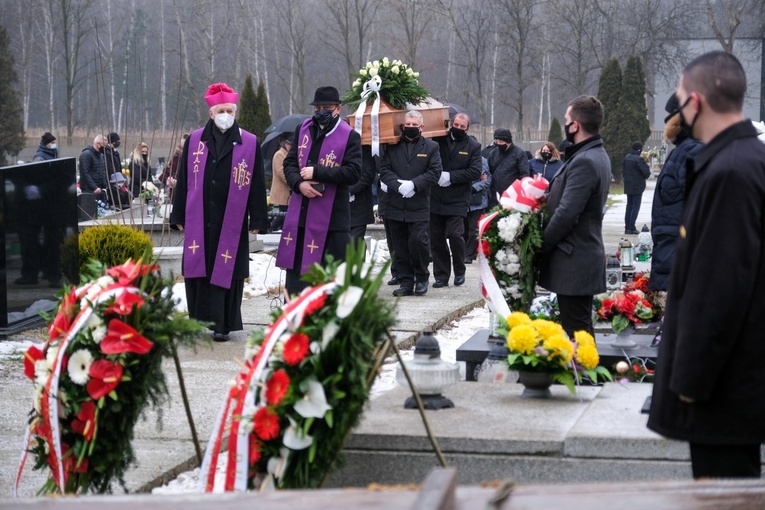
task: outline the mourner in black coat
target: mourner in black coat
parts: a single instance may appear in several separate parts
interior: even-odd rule
[[[211,119],[207,122],[201,135],[201,141],[207,145],[208,151],[204,174],[203,189],[203,202],[195,205],[204,209],[204,226],[206,269],[206,277],[185,279],[186,295],[190,317],[205,321],[213,322],[214,340],[219,341],[228,340],[228,332],[242,330],[241,303],[245,278],[249,278],[249,232],[266,231],[268,224],[265,184],[262,155],[259,141],[256,148],[254,167],[236,254],[231,285],[228,289],[210,283],[224,219],[229,200],[229,192],[232,170],[233,149],[235,144],[242,144],[242,137],[236,120],[224,133]],[[186,222],[186,211],[189,180],[194,178],[188,172],[189,137],[185,142],[179,165],[172,212],[170,218],[171,225],[182,230]]]
[[[605,280],[605,253],[602,237],[602,220],[611,178],[610,162],[598,133],[603,117],[602,105],[596,98],[589,96],[579,96],[570,103],[566,115],[566,121],[575,143],[566,150],[566,161],[550,183],[544,232],[539,285],[558,294],[562,326],[571,337],[575,331],[582,330],[593,333],[592,317],[593,295],[606,291]]]
[[[642,195],[646,187],[646,181],[650,176],[650,169],[646,161],[642,158],[641,153],[643,146],[641,142],[637,141],[632,143],[632,151],[626,155],[623,164],[623,175],[624,192],[627,196],[627,204],[625,214],[625,234],[638,234],[639,232],[636,227],[635,223],[640,210]]]
[[[691,62],[683,73],[677,93],[682,107],[680,111],[691,135],[707,144],[686,166],[686,199],[670,282],[648,426],[652,430],[671,438],[689,442],[694,477],[760,477],[760,445],[765,439],[765,374],[761,365],[765,359],[765,177],[765,144],[759,141],[751,122],[742,120],[741,107],[747,80],[740,64],[732,55],[712,51]],[[719,92],[720,82],[712,76],[725,76],[726,97]]]
[[[532,175],[525,151],[513,144],[512,133],[506,129],[497,129],[494,134],[494,147],[484,155],[488,161],[492,177],[491,192],[489,198],[489,209],[498,204],[497,194],[501,195],[516,179]]]
[[[465,283],[465,252],[464,219],[467,215],[470,204],[472,182],[481,178],[481,145],[474,139],[468,136],[469,118],[466,114],[456,114],[449,135],[437,139],[443,169],[437,185],[432,187],[431,194],[430,227],[432,257],[435,282],[434,287],[446,287],[453,267],[454,271],[454,283],[457,287]]]
[[[350,186],[349,190],[351,239],[355,241],[363,239],[366,233],[366,228],[368,224],[374,223],[374,216],[372,190],[372,185],[377,175],[377,169],[380,160],[380,156],[371,156],[371,146],[362,146],[362,159],[361,174],[357,183]]]
[[[403,133],[398,144],[388,146],[380,166],[380,181],[387,191],[387,200],[385,208],[385,218],[389,223],[392,245],[391,250],[396,261],[400,288],[393,292],[395,296],[423,295],[427,292],[430,273],[428,269],[429,248],[430,188],[437,183],[442,170],[438,144],[421,136],[422,115],[415,111],[411,111],[406,114]]]

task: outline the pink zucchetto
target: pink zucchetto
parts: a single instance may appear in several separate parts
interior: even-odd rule
[[[205,94],[205,99],[209,107],[212,107],[224,103],[229,103],[236,104],[238,101],[238,94],[225,83],[217,83],[209,86]]]

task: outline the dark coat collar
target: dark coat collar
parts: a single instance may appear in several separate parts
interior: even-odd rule
[[[584,140],[576,144],[572,145],[567,148],[565,153],[567,161],[574,156],[574,154],[578,152],[593,142],[598,141],[602,144],[602,137],[598,134]],[[597,144],[593,144],[594,147]]]
[[[733,125],[722,131],[697,153],[694,159],[694,172],[699,172],[725,147],[732,142],[738,139],[752,137],[757,138],[757,132],[749,119],[747,119]]]
[[[216,150],[215,143],[209,143],[212,139],[213,135],[212,130],[218,128],[214,125],[214,121],[210,119],[205,126],[201,135],[201,140],[207,142],[208,150],[219,159],[224,157],[233,150],[233,145],[238,144],[242,144],[242,140],[239,127],[236,119],[231,127],[225,132],[227,142],[220,154],[216,154]]]

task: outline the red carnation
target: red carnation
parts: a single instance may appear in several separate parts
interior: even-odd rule
[[[158,266],[146,264],[129,260],[124,263],[124,264],[107,269],[106,273],[116,279],[119,284],[124,285],[132,284],[137,278],[142,277],[152,271],[156,270]]]
[[[479,245],[479,249],[482,254],[487,258],[489,258],[491,254],[491,251],[490,246],[488,241],[484,240],[482,240]]]
[[[82,434],[87,442],[91,441],[95,432],[96,407],[94,401],[87,401],[82,404],[81,409],[76,418],[72,421],[71,425],[72,431]]]
[[[260,460],[261,456],[261,444],[256,438],[255,434],[250,434],[249,439],[249,465],[253,466]]]
[[[283,353],[284,361],[289,365],[294,366],[301,362],[306,356],[309,351],[310,344],[309,337],[302,333],[295,333],[285,342]]]
[[[120,315],[127,315],[131,313],[134,305],[139,308],[144,305],[144,299],[136,293],[125,291],[116,297],[113,303],[106,311],[106,313],[112,313]]]
[[[87,391],[92,399],[97,400],[106,395],[116,388],[121,380],[123,373],[123,369],[122,365],[106,360],[97,360],[91,364],[89,371],[90,379],[87,385]]]
[[[34,381],[35,377],[35,362],[43,359],[46,357],[40,349],[33,345],[25,352],[24,357],[24,373],[29,379]]]
[[[265,395],[267,401],[269,405],[278,405],[287,393],[289,389],[290,379],[288,375],[285,371],[280,369],[280,370],[275,371],[266,384]]]
[[[118,319],[112,319],[109,323],[106,336],[103,339],[100,344],[101,351],[105,354],[119,354],[127,352],[131,352],[142,355],[147,353],[151,350],[153,343],[144,337],[133,328]]]
[[[280,431],[279,418],[277,414],[274,411],[267,407],[261,407],[255,414],[253,418],[253,424],[255,433],[257,437],[264,441],[268,441],[277,437],[278,437]]]

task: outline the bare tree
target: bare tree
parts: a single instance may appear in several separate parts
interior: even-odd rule
[[[329,14],[330,21],[336,28],[324,34],[324,40],[327,45],[337,51],[344,59],[348,77],[352,79],[363,64],[364,56],[364,48],[368,41],[371,28],[375,21],[380,2],[376,0],[323,0],[324,7]]]
[[[392,4],[392,9],[396,14],[400,22],[399,26],[403,29],[403,52],[406,58],[406,63],[411,67],[416,67],[417,53],[418,47],[424,32],[434,19],[431,11],[432,3],[430,0],[396,0],[390,3]]]
[[[762,0],[730,0],[720,1],[706,0],[706,10],[708,21],[715,36],[725,52],[733,53],[734,43],[747,19],[751,20],[755,24],[759,23],[759,27],[754,27],[754,31],[762,33],[765,22],[762,18],[765,14],[765,7]]]

